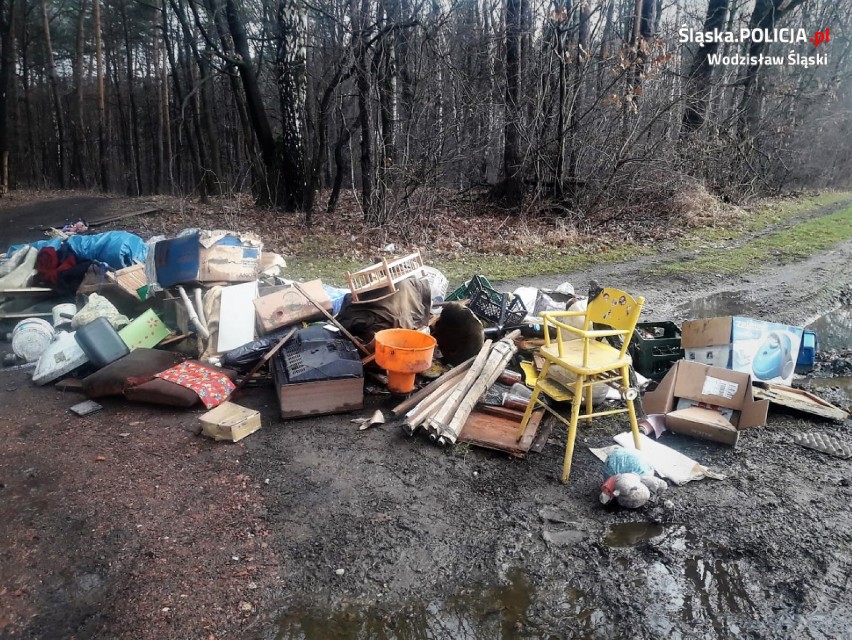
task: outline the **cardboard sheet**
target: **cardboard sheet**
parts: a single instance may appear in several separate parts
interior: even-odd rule
[[[221,293],[219,328],[217,350],[221,353],[251,342],[255,337],[255,316],[253,302],[257,297],[258,293],[257,281],[223,287]]]
[[[641,455],[655,470],[662,477],[670,480],[677,485],[682,485],[692,481],[708,478],[722,480],[726,478],[724,475],[714,472],[687,456],[649,438],[640,434],[641,447]],[[619,446],[630,449],[635,449],[632,433],[624,432],[613,437],[618,445],[596,449],[589,450],[602,461],[606,461],[606,456],[613,450]]]

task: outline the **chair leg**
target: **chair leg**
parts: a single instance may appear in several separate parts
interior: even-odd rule
[[[625,401],[626,402],[629,416],[629,420],[633,436],[635,446],[637,450],[641,448],[641,442],[639,432],[637,419],[633,400],[626,398]],[[621,368],[623,382],[623,386],[626,390],[630,388],[629,371],[628,365]]]
[[[537,381],[523,417],[522,421],[518,430],[516,433],[516,441],[520,441],[525,433],[526,428],[536,404],[538,397],[541,392],[541,389]],[[544,380],[550,365],[550,361],[546,361],[539,375],[538,380]]]
[[[587,416],[588,424],[592,423],[590,417],[593,411],[593,385],[590,385],[585,388],[585,415]]]
[[[581,399],[583,396],[583,384],[585,380],[585,376],[578,376],[574,389],[571,417],[567,436],[565,456],[563,466],[562,483],[567,484],[570,473],[576,434],[580,411]]]

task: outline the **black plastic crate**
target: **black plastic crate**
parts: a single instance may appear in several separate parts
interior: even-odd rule
[[[674,362],[684,357],[684,351],[680,348],[681,338],[681,331],[675,323],[669,321],[637,323],[629,348],[635,370],[643,376],[657,380],[661,379],[670,368]]]
[[[483,320],[492,324],[506,326],[515,326],[521,324],[528,313],[520,297],[507,294],[500,294],[492,289],[477,291],[470,299],[469,307],[473,313]],[[503,309],[503,301],[505,295],[506,299],[505,313]]]
[[[444,299],[447,301],[455,301],[467,299],[471,299],[480,291],[490,291],[499,298],[499,294],[491,286],[489,281],[484,276],[478,275],[473,275],[471,279],[467,281],[451,293]]]

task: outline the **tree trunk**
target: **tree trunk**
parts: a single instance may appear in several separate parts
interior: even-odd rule
[[[746,139],[753,135],[757,127],[760,117],[763,88],[760,76],[761,64],[754,64],[747,67],[743,81],[743,93],[740,105],[739,134],[742,139]],[[802,4],[805,0],[756,0],[749,26],[750,28],[771,31],[786,14]],[[747,54],[751,60],[760,57],[765,47],[764,40],[751,40]]]
[[[202,142],[199,147],[205,189],[207,193],[221,194],[221,182],[224,176],[221,163],[218,131],[214,119],[215,114],[212,79],[208,57],[200,52],[182,1],[171,0],[172,7],[181,25],[185,42],[197,66],[199,74],[197,81],[194,102],[197,106],[195,126],[197,138]]]
[[[14,51],[14,18],[15,0],[10,0],[7,9],[5,0],[0,0],[0,36],[2,40],[0,47],[0,196],[5,195],[9,190],[9,148],[10,130],[8,121],[10,86],[10,77],[13,71]]]
[[[100,186],[103,191],[109,191],[109,163],[106,140],[107,130],[105,103],[105,93],[103,45],[102,36],[100,6],[100,0],[93,0],[93,29],[94,33],[98,94],[98,125],[100,180]]]
[[[174,192],[174,182],[171,178],[171,167],[173,155],[173,146],[171,124],[170,97],[168,71],[168,59],[164,45],[161,50],[161,62],[162,66],[161,71],[161,106],[162,128],[164,140],[164,148],[163,153],[164,157],[163,170],[163,175],[164,179],[168,178],[170,194]],[[167,44],[165,37],[166,21],[165,11],[163,11],[163,45]]]
[[[524,187],[522,176],[521,130],[521,111],[520,98],[522,62],[521,57],[522,33],[522,23],[526,10],[527,0],[506,0],[505,53],[506,77],[503,164],[504,177],[503,182],[497,187],[496,195],[506,206],[514,208],[519,207],[523,201]]]
[[[239,71],[246,97],[246,106],[261,151],[261,155],[266,172],[266,182],[262,193],[258,200],[259,204],[274,204],[278,202],[280,190],[274,136],[265,109],[257,78],[252,65],[252,59],[248,39],[242,19],[238,11],[236,0],[226,0],[226,15],[229,29],[238,58],[237,67]]]
[[[570,155],[569,173],[568,177],[569,183],[569,199],[572,204],[576,204],[579,156],[577,142],[579,130],[579,124],[578,113],[582,110],[584,101],[584,82],[586,63],[590,58],[590,23],[591,9],[588,0],[581,0],[579,11],[579,15],[577,49],[575,53],[575,91],[571,106],[570,133],[569,139]]]
[[[61,102],[59,91],[59,80],[55,64],[50,29],[50,24],[47,7],[46,0],[41,0],[41,8],[46,64],[46,69],[48,76],[54,110],[54,120],[56,135],[56,142],[58,157],[58,164],[57,168],[60,187],[64,190],[68,185],[68,171],[64,108]]]
[[[133,184],[132,195],[142,195],[142,181],[138,115],[135,94],[135,79],[133,50],[131,46],[125,2],[121,1],[121,14],[125,48],[127,89],[130,115],[130,131],[131,153],[133,169],[131,173]]]
[[[307,161],[305,152],[306,90],[306,60],[305,41],[307,26],[306,8],[301,0],[279,0],[277,16],[278,36],[277,81],[282,123],[281,176],[283,187],[281,205],[287,211],[310,211],[313,204],[313,192],[308,189]]]
[[[383,38],[379,44],[378,65],[381,72],[379,86],[379,90],[382,136],[382,167],[387,168],[393,166],[397,161],[396,153],[398,124],[399,120],[398,109],[398,79],[396,55],[396,45],[397,35],[393,27],[399,23],[399,9],[397,0],[389,0],[386,16],[386,22],[391,31]]]
[[[31,70],[29,62],[29,44],[30,40],[29,35],[28,22],[23,20],[20,52],[21,64],[21,78],[27,136],[27,153],[29,173],[29,184],[34,185],[38,183],[39,177],[39,169],[37,161],[37,146],[35,134],[36,127],[33,115],[33,108],[31,94]]]
[[[643,84],[645,73],[646,60],[652,49],[652,38],[654,34],[654,17],[655,5],[654,0],[636,0],[636,4],[634,18],[633,33],[635,56],[632,78],[629,94],[628,93],[631,109],[634,113],[638,112],[639,99],[643,92]]]
[[[566,125],[568,70],[568,64],[566,58],[566,47],[567,35],[570,25],[570,18],[572,10],[572,0],[566,0],[562,3],[558,3],[554,13],[555,49],[558,61],[558,101],[556,134],[557,152],[555,174],[554,194],[557,198],[562,197],[565,183]]]
[[[350,171],[350,164],[348,161],[349,155],[346,153],[351,134],[344,117],[339,135],[334,148],[335,172],[333,184],[326,210],[328,214],[333,214],[336,206],[343,183],[344,178]]]
[[[259,200],[262,193],[266,193],[268,198],[266,171],[262,159],[258,155],[258,149],[256,138],[248,111],[245,93],[241,85],[240,73],[236,65],[232,62],[235,58],[232,42],[228,36],[229,30],[222,11],[215,0],[205,0],[205,5],[218,33],[221,48],[227,60],[225,71],[227,75],[236,107],[243,134],[245,151],[251,167],[252,181],[252,191]]]
[[[703,43],[696,53],[687,76],[685,91],[686,105],[681,128],[681,133],[689,133],[699,129],[704,125],[711,88],[711,82],[713,69],[708,57],[718,52],[719,42],[712,41]],[[703,30],[709,32],[723,29],[729,5],[729,0],[709,0]]]
[[[190,121],[185,112],[188,100],[185,96],[180,76],[180,68],[174,56],[174,52],[169,32],[166,6],[165,2],[161,8],[164,26],[164,42],[168,57],[168,61],[172,71],[172,79],[174,86],[174,95],[179,109],[180,122],[190,151],[191,161],[190,166],[194,175],[193,179],[195,184],[200,185],[204,189],[201,158],[195,132]],[[178,138],[178,148],[175,154],[175,158],[180,158],[180,138]],[[206,192],[202,192],[203,198]]]
[[[345,74],[342,61],[335,74],[324,92],[319,105],[317,113],[316,132],[316,146],[309,177],[308,189],[310,193],[315,194],[319,188],[321,171],[327,160],[328,128],[328,117],[333,97],[337,87],[347,78],[351,75],[351,71]],[[342,179],[336,176],[333,180],[338,193],[332,192],[327,207],[327,212],[332,213],[338,196]],[[345,115],[340,139],[344,146],[348,143],[350,135],[345,125]],[[311,209],[306,209],[306,218],[305,222],[308,227],[311,223]],[[343,152],[336,147],[334,151],[336,163],[338,153]]]
[[[83,67],[85,51],[85,17],[87,0],[80,0],[80,6],[76,32],[75,55],[72,69],[74,86],[74,107],[72,121],[72,130],[73,142],[71,171],[74,182],[84,188],[88,187],[85,172],[85,159],[86,153],[85,144],[84,105]]]
[[[374,173],[372,140],[373,132],[373,120],[370,102],[371,81],[368,60],[368,35],[365,25],[369,14],[370,4],[369,0],[361,0],[360,7],[357,0],[351,0],[353,33],[355,52],[356,85],[358,94],[359,122],[361,135],[360,140],[361,155],[360,159],[362,202],[362,207],[366,221],[371,224],[379,224],[383,221],[378,218],[379,209],[374,201],[373,191],[375,177]]]

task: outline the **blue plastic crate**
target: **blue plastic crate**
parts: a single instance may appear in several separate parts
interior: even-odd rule
[[[815,356],[818,345],[818,341],[815,332],[806,329],[804,332],[796,363],[796,371],[808,371],[813,368],[815,361]]]

